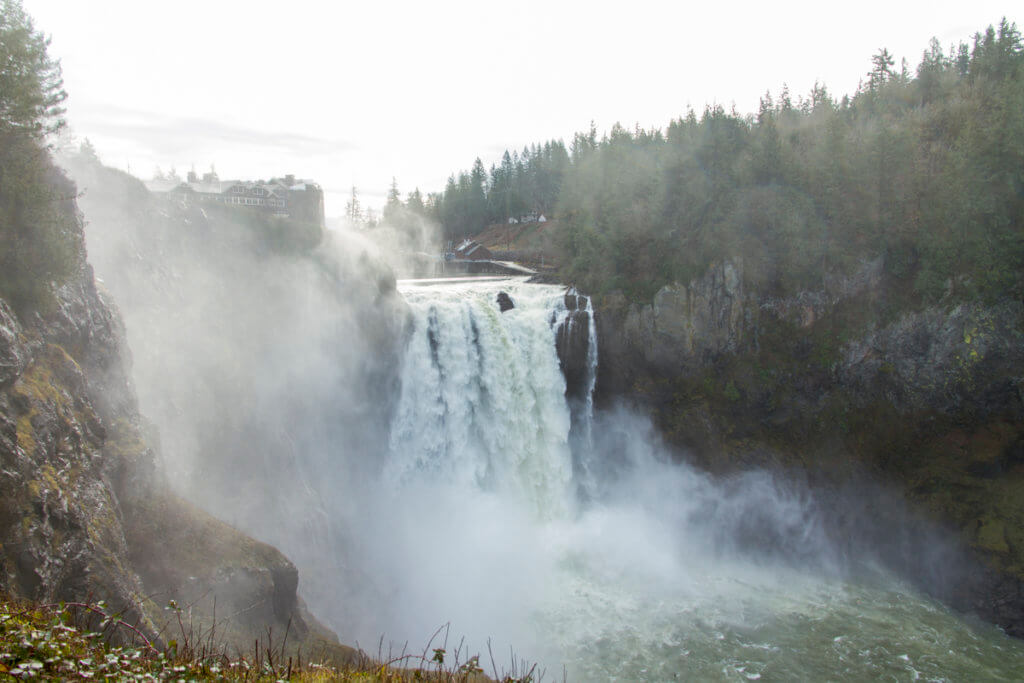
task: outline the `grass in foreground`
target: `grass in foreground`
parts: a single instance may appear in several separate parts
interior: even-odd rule
[[[255,643],[252,655],[231,657],[224,653],[211,654],[207,646],[171,641],[165,646],[154,645],[143,633],[107,610],[103,603],[68,603],[45,605],[0,600],[0,676],[36,680],[163,681],[213,680],[218,681],[377,681],[386,682],[427,681],[465,683],[499,680],[503,683],[532,683],[541,679],[532,668],[519,674],[513,661],[513,674],[485,676],[476,657],[460,664],[457,650],[454,663],[447,661],[445,648],[435,648],[419,656],[405,655],[383,663],[367,656],[361,663],[344,667],[332,666],[301,655],[285,657],[282,651]]]

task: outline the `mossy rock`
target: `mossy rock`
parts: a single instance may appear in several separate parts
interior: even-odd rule
[[[1006,526],[1004,520],[988,518],[990,519],[979,519],[975,540],[975,545],[984,550],[1001,554],[1006,554],[1010,552],[1010,548],[1007,542],[1005,530]]]

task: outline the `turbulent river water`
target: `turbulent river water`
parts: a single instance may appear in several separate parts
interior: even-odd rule
[[[510,649],[520,663],[536,661],[548,680],[844,680],[995,680],[1024,678],[1024,643],[928,599],[882,569],[838,562],[807,495],[757,471],[720,483],[666,455],[644,418],[621,411],[594,415],[589,399],[570,404],[555,348],[556,328],[567,318],[563,288],[529,284],[517,279],[399,282],[415,320],[401,368],[401,396],[390,434],[390,453],[359,503],[359,517],[372,520],[352,540],[364,574],[362,619],[347,633],[365,649],[399,654],[406,643],[416,651],[438,627],[447,624],[447,657],[481,654],[480,663],[491,674],[491,650],[498,672],[510,672]],[[516,307],[502,314],[497,303],[498,292],[507,292]],[[600,361],[592,338],[590,366]]]

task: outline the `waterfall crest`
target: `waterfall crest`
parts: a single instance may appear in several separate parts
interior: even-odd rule
[[[556,331],[572,321],[562,288],[506,280],[437,286],[406,286],[403,291],[412,311],[412,331],[401,370],[402,386],[397,412],[390,435],[390,456],[384,475],[398,486],[411,480],[435,477],[467,487],[515,495],[545,518],[562,517],[571,509],[572,456],[569,441],[572,416],[566,397],[566,384],[555,345]],[[501,313],[497,297],[502,291],[510,297],[515,307]]]

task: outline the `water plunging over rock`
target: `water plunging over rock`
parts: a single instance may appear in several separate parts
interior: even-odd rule
[[[497,300],[500,310],[503,313],[514,308],[514,303],[507,293],[503,291],[498,293]]]

